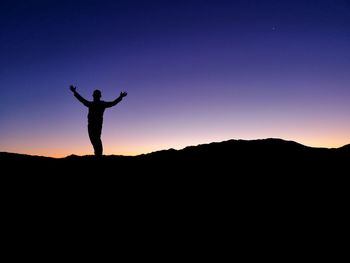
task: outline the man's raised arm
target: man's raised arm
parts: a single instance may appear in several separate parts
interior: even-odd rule
[[[105,106],[108,107],[112,107],[119,103],[121,100],[122,102],[123,97],[127,96],[127,92],[121,92],[119,97],[118,98],[111,102],[106,102]]]
[[[72,85],[71,84],[70,89],[73,93],[76,98],[84,105],[87,107],[89,106],[90,102],[85,99],[76,91],[76,87]]]

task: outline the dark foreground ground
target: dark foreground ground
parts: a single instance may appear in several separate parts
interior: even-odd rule
[[[165,197],[175,200],[180,199],[186,200],[190,196],[197,198],[202,202],[205,198],[209,204],[218,199],[217,205],[223,205],[228,200],[234,200],[237,204],[251,200],[255,203],[268,199],[276,201],[302,199],[307,196],[317,199],[324,198],[335,198],[339,201],[347,198],[350,154],[350,144],[336,149],[318,148],[308,147],[295,142],[278,139],[265,139],[261,140],[234,140],[188,147],[181,150],[175,150],[171,149],[133,157],[123,156],[105,156],[98,158],[91,156],[70,156],[59,159],[10,153],[0,153],[0,161],[2,186],[5,191],[9,189],[14,192],[47,195],[54,195],[58,198],[66,198],[73,195],[84,197],[93,195],[106,200],[136,200],[143,203],[143,199],[153,197],[160,202]]]
[[[343,232],[347,224],[347,210],[350,145],[336,149],[312,148],[294,142],[277,139],[252,140],[234,140],[191,147],[180,150],[167,150],[134,157],[120,156],[105,156],[98,158],[91,156],[70,156],[59,159],[0,152],[1,182],[3,226],[11,232],[10,238],[28,236],[24,241],[29,244],[39,231],[45,238],[60,237],[68,243],[74,243],[75,239],[66,238],[76,233],[80,240],[90,240],[94,235],[99,242],[109,235],[108,240],[120,240],[125,245],[136,240],[144,245],[153,239],[179,241],[192,249],[194,244],[208,245],[212,248],[217,244],[221,249],[231,244],[226,241],[236,240],[238,245],[249,249],[247,255],[252,254],[251,244],[256,242],[257,248],[266,246],[273,250],[272,254],[290,249],[285,255],[290,255],[303,248],[310,252],[310,245],[323,245],[338,239],[335,235]],[[268,250],[262,249],[260,255]]]
[[[350,152],[350,145],[334,149],[308,147],[295,142],[278,139],[265,139],[261,140],[234,140],[188,147],[181,150],[166,150],[133,157],[125,156],[105,156],[98,158],[94,156],[69,156],[65,158],[53,158],[7,153],[0,153],[1,178],[3,190],[8,191],[15,196],[32,196],[38,194],[38,198],[50,196],[58,200],[73,197],[82,198],[83,202],[92,197],[105,200],[99,205],[116,200],[122,205],[131,201],[135,204],[151,199],[155,202],[164,202],[165,207],[172,200],[196,200],[202,204],[221,206],[226,206],[228,201],[239,205],[249,202],[253,205],[262,202],[279,202],[281,208],[291,201],[300,200],[306,205],[311,200],[318,201],[322,199],[324,204],[337,199],[332,205],[340,204],[342,199],[347,201]],[[188,203],[188,207],[197,207],[195,203]],[[313,203],[306,206],[312,208]]]

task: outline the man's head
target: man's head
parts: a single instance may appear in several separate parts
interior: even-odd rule
[[[101,91],[99,90],[94,90],[93,95],[94,100],[97,101],[95,100],[100,100],[101,96]]]

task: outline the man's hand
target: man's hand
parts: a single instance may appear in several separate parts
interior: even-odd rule
[[[127,97],[127,92],[121,92],[120,95],[121,98],[125,97],[126,95]]]
[[[76,87],[72,85],[70,85],[70,89],[72,92],[76,92]]]

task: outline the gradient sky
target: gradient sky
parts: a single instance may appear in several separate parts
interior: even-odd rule
[[[121,103],[105,112],[102,137],[105,154],[132,155],[170,148],[180,149],[186,146],[232,139],[280,138],[318,147],[339,147],[350,143],[350,0],[248,0],[214,1],[168,0],[161,1],[49,0],[0,0],[0,151],[60,157],[72,154],[83,155],[94,153],[87,134],[87,109],[74,98],[69,90],[70,83],[76,85],[80,94],[91,101],[93,89],[101,89],[103,101],[114,100],[122,90],[129,94]]]

